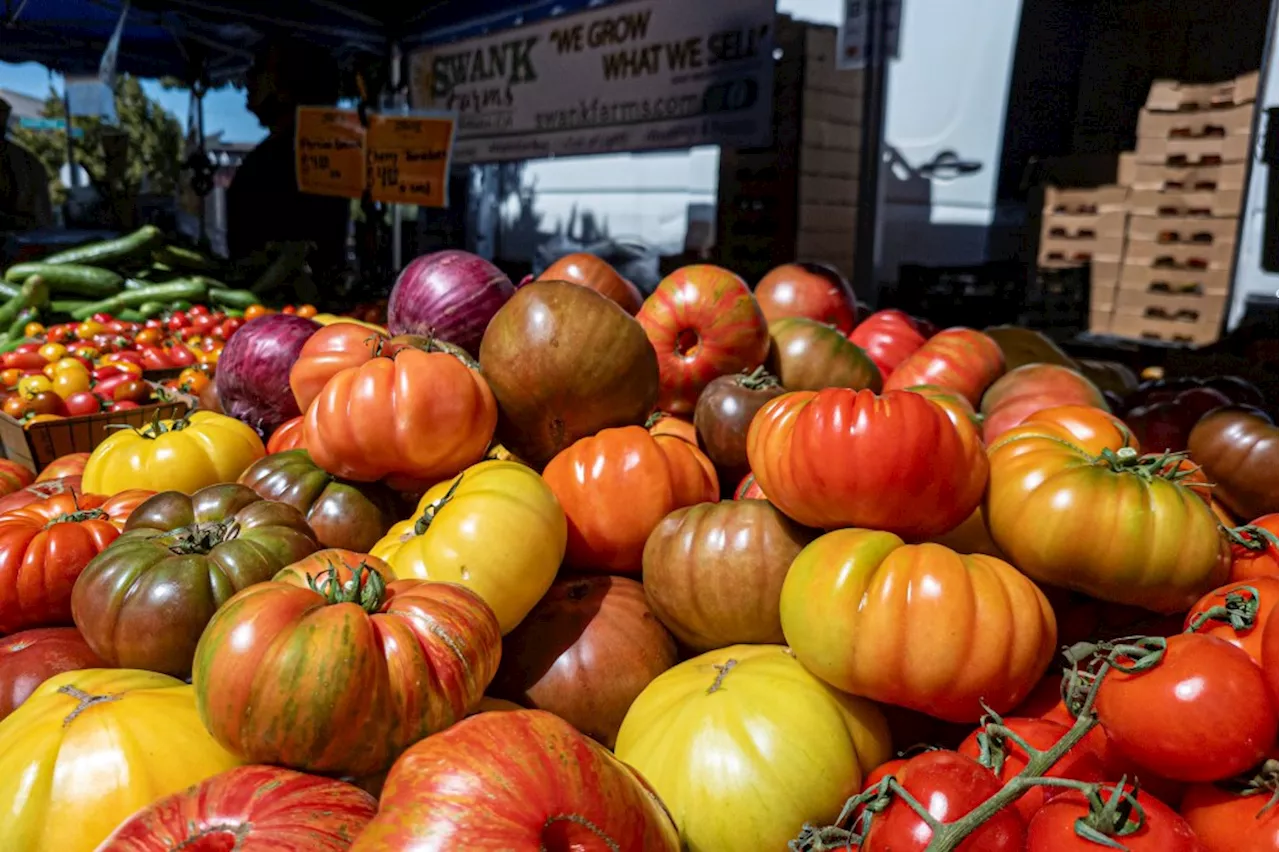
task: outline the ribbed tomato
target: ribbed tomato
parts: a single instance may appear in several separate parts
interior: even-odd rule
[[[176,849],[234,850],[238,852],[344,852],[376,812],[377,801],[366,792],[350,784],[270,766],[241,766],[216,775],[186,790],[156,801],[127,819],[98,848],[97,852],[169,852]]]
[[[101,667],[107,666],[89,647],[74,627],[56,627],[25,630],[0,639],[0,721],[5,718],[26,700],[42,682],[62,672]]]
[[[1235,529],[1230,537],[1232,558],[1230,579],[1234,582],[1257,577],[1280,579],[1280,543],[1277,538],[1280,534],[1280,514],[1272,513],[1258,518],[1244,527]]]
[[[25,466],[6,458],[0,458],[0,494],[8,494],[30,485],[35,481],[35,474]]]
[[[744,476],[735,489],[733,497],[734,500],[760,499],[762,500],[767,499],[762,490],[753,473],[749,473]]]
[[[636,317],[658,354],[660,391],[657,408],[677,414],[692,414],[699,394],[716,377],[755,368],[764,361],[769,349],[769,336],[765,318],[751,291],[739,276],[718,266],[699,264],[680,268],[663,279],[644,303]]]
[[[574,443],[549,462],[542,475],[565,510],[569,536],[564,560],[569,568],[624,574],[639,574],[646,539],[663,517],[678,508],[719,499],[719,485],[704,454],[688,441],[668,435],[652,435],[641,427],[610,428]]]
[[[300,411],[305,412],[312,402],[320,393],[327,381],[343,369],[360,366],[372,358],[387,338],[366,326],[351,322],[338,322],[322,327],[307,339],[290,371],[289,384]]]
[[[1009,429],[1023,422],[1029,415],[1041,410],[1068,405],[1077,405],[1106,408],[1106,401],[1101,392],[1089,379],[1072,369],[1055,364],[1031,363],[1016,368],[1003,375],[984,392],[981,401],[982,424],[984,441],[989,444]]]
[[[308,771],[361,776],[384,771],[407,746],[462,719],[481,698],[497,668],[502,638],[494,612],[473,592],[452,584],[411,581],[384,582],[377,570],[352,570],[334,560],[326,574],[317,576],[286,570],[275,580],[246,588],[221,607],[211,620],[196,649],[192,678],[201,719],[217,740],[246,761],[277,764]]]
[[[1264,665],[1263,647],[1266,634],[1265,625],[1280,602],[1280,581],[1270,578],[1256,577],[1251,580],[1227,584],[1206,595],[1191,607],[1184,620],[1184,627],[1187,631],[1217,637],[1245,651],[1260,665]]]
[[[883,310],[872,314],[860,323],[849,335],[849,339],[864,350],[880,370],[883,380],[887,378],[904,360],[927,342],[906,314],[896,310]]]
[[[30,485],[12,493],[0,497],[0,514],[5,514],[15,509],[19,509],[36,501],[63,494],[79,493],[82,489],[82,478],[79,474],[34,482]]]
[[[408,347],[336,373],[306,411],[303,442],[316,463],[337,476],[358,481],[372,481],[385,478],[392,487],[407,491],[418,490],[457,473],[483,458],[497,423],[497,407],[494,396],[475,363],[454,347],[447,351],[433,341],[429,351]]]
[[[1040,411],[1006,433],[989,448],[990,478],[983,512],[994,541],[1023,572],[1039,582],[1080,591],[1106,601],[1134,605],[1165,613],[1183,611],[1202,595],[1226,581],[1230,562],[1229,547],[1207,502],[1179,480],[1179,474],[1162,457],[1142,457],[1129,445],[1130,435],[1110,414],[1088,407],[1070,406]]]
[[[1002,350],[995,341],[983,333],[967,328],[953,328],[939,332],[904,360],[885,381],[884,390],[899,390],[919,385],[934,385],[956,391],[976,407],[979,403],[983,392],[1003,374],[1005,367]]]
[[[785,394],[766,403],[753,419],[746,442],[750,466],[768,499],[799,523],[824,529],[854,526],[890,531],[917,539],[946,532],[964,521],[979,504],[987,477],[987,462],[976,430],[964,424],[954,424],[943,409],[916,393],[897,391],[878,396],[872,392],[837,388]]]
[[[506,852],[543,852],[547,850],[582,850],[586,852],[680,852],[680,843],[669,814],[641,777],[632,769],[558,717],[542,710],[480,713],[414,745],[397,761],[386,780],[377,815],[351,848],[352,852],[400,852],[411,849],[488,849]]]
[[[1015,707],[1030,692],[1052,659],[1056,646],[1056,623],[1049,602],[1034,584],[1006,562],[984,555],[962,556],[936,544],[909,546],[892,533],[847,529],[828,533],[808,545],[794,560],[783,584],[780,607],[782,626],[788,643],[804,666],[840,690],[958,722],[977,721],[984,712],[982,703],[1001,713]]]
[[[304,447],[302,441],[305,418],[302,414],[283,422],[270,436],[266,444],[266,451],[268,455]]]
[[[90,455],[87,451],[62,455],[48,464],[35,478],[35,482],[39,482],[71,476],[82,476],[85,465]]]
[[[75,582],[89,562],[119,536],[120,530],[134,508],[151,496],[153,492],[136,490],[123,492],[113,497],[65,493],[35,501],[0,516],[0,634],[42,625],[69,625],[71,621],[71,596]]]

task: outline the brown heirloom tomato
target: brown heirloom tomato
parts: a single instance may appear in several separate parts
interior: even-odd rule
[[[788,393],[767,403],[751,422],[747,446],[750,466],[768,499],[796,521],[817,528],[860,527],[883,530],[918,539],[946,532],[964,521],[978,505],[987,479],[987,463],[977,431],[963,423],[953,423],[945,410],[917,393],[898,391],[879,396],[868,390],[830,389]]]
[[[899,390],[918,385],[934,385],[956,391],[963,396],[973,405],[978,405],[983,393],[1004,371],[1003,354],[998,344],[988,336],[973,329],[953,328],[938,333],[904,360],[884,382],[884,390]]]
[[[351,848],[352,852],[396,852],[400,850],[486,848],[508,852],[541,852],[545,850],[624,850],[628,852],[678,852],[682,845],[665,807],[639,774],[563,720],[542,710],[480,713],[412,746],[396,763],[387,777],[377,815]]]
[[[657,408],[677,414],[692,414],[700,392],[716,377],[758,367],[764,361],[769,349],[768,328],[760,308],[744,281],[734,273],[716,266],[703,264],[683,267],[664,278],[636,315],[658,356],[660,388]]]
[[[687,646],[698,653],[737,644],[779,644],[784,642],[779,614],[779,597],[785,575],[794,558],[818,533],[797,524],[763,499],[741,499],[715,503],[702,503],[674,511],[663,520],[648,538],[643,557],[643,587],[654,614]]]
[[[252,586],[232,598],[215,614],[196,649],[193,678],[199,715],[216,740],[246,761],[277,764],[313,772],[362,776],[384,771],[407,746],[455,723],[480,701],[497,668],[502,639],[495,614],[476,594],[458,585],[410,580],[385,584],[377,567],[349,563],[360,555],[329,551],[334,554],[281,573],[276,580]]]
[[[880,390],[883,381],[878,368],[863,350],[834,328],[809,319],[789,318],[772,322],[769,327],[771,346],[766,366],[776,375],[787,390],[819,390],[829,387]]]
[[[494,395],[474,363],[456,348],[432,342],[429,351],[408,347],[342,371],[329,380],[307,410],[303,442],[318,466],[348,480],[373,481],[385,478],[392,487],[407,491],[420,490],[481,460],[492,439],[498,416]]]
[[[570,568],[625,574],[639,574],[646,539],[663,517],[679,507],[718,500],[719,484],[705,455],[688,441],[669,435],[650,435],[643,427],[631,426],[605,430],[576,442],[550,461],[542,475],[563,507],[569,527],[565,563]]]
[[[205,487],[190,495],[174,491],[162,492],[142,503],[131,515],[123,534],[87,566],[72,591],[71,609],[76,623],[92,649],[114,666],[143,669],[184,677],[190,672],[194,648],[213,613],[239,589],[268,580],[282,568],[317,550],[317,543],[303,516],[292,506],[262,499],[251,489],[236,483]]]
[[[295,449],[266,456],[254,464],[241,475],[239,482],[253,489],[264,499],[287,503],[303,513],[321,546],[366,552],[377,542],[396,520],[396,499],[394,493],[378,483],[357,483],[344,481],[328,473],[313,462],[305,449]]]
[[[1280,478],[1275,474],[1280,467],[1280,432],[1259,413],[1243,408],[1228,407],[1209,412],[1200,419],[1192,430],[1187,445],[1192,459],[1203,467],[1209,480],[1215,484],[1213,495],[1241,518],[1248,518],[1276,512],[1280,507]]]
[[[1046,598],[1030,580],[1002,560],[982,555],[959,555],[937,544],[907,545],[892,533],[847,529],[828,533],[808,545],[794,560],[783,585],[780,603],[781,622],[787,642],[805,667],[839,690],[957,722],[977,721],[984,713],[982,702],[1000,714],[1018,705],[1034,687],[1054,655],[1057,634],[1054,614]]]
[[[1106,601],[1138,606],[1162,613],[1180,612],[1227,579],[1230,562],[1229,547],[1207,502],[1178,480],[1178,472],[1161,457],[1139,457],[1127,430],[1111,415],[1089,407],[1068,406],[1040,411],[1003,435],[989,450],[991,468],[984,514],[994,541],[1018,568],[1036,581],[1083,592]]]
[[[697,435],[706,454],[717,467],[726,480],[739,480],[749,469],[746,450],[747,431],[756,412],[767,402],[785,392],[778,379],[761,367],[748,374],[744,373],[719,377],[710,382],[699,396],[693,419]]]

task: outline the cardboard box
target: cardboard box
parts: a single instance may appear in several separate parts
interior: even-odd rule
[[[1220,322],[1206,323],[1181,322],[1123,314],[1112,315],[1110,333],[1115,336],[1133,339],[1177,343],[1188,345],[1208,345],[1219,339],[1221,330]]]
[[[1044,217],[1063,215],[1086,215],[1126,210],[1127,187],[1116,185],[1107,185],[1094,188],[1078,189],[1066,189],[1054,186],[1045,186]]]
[[[1132,189],[1129,195],[1129,210],[1133,215],[1154,216],[1200,217],[1238,217],[1242,210],[1244,195],[1243,189],[1191,192],[1164,192],[1153,189]]]
[[[1256,100],[1261,72],[1250,72],[1229,80],[1212,84],[1186,84],[1170,80],[1157,80],[1152,83],[1146,103],[1148,109],[1166,111],[1199,110],[1248,103]]]
[[[1131,190],[1154,190],[1162,192],[1207,192],[1244,191],[1247,163],[1229,163],[1196,167],[1168,166],[1161,164],[1140,164],[1135,161],[1133,165],[1130,186]]]
[[[1222,137],[1194,138],[1139,137],[1135,146],[1138,163],[1157,164],[1176,167],[1187,166],[1211,166],[1223,163],[1242,162],[1247,160],[1250,148],[1250,138],[1247,134]]]
[[[1140,111],[1137,129],[1138,139],[1155,137],[1168,139],[1177,138],[1197,139],[1218,138],[1241,135],[1247,136],[1251,133],[1254,110],[1252,102],[1226,108],[1185,112],[1162,112],[1144,108]]]
[[[1118,290],[1137,290],[1145,292],[1178,293],[1200,293],[1206,295],[1227,295],[1230,290],[1230,271],[1226,269],[1201,270],[1143,266],[1126,264],[1122,268]]]

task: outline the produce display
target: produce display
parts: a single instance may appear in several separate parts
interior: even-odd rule
[[[147,230],[6,269],[0,318],[6,440],[58,428],[71,436],[36,469],[0,459],[0,810],[0,851],[48,852],[501,850],[505,852],[1063,852],[1253,852],[1280,849],[1276,800],[1280,685],[1280,440],[1264,394],[1239,378],[1137,379],[1125,366],[1076,360],[1025,328],[937,328],[894,309],[865,314],[839,272],[817,263],[783,264],[752,287],[731,270],[704,263],[673,270],[648,298],[598,256],[569,254],[517,286],[487,260],[452,249],[412,260],[385,301],[335,316],[303,304],[272,311],[258,301],[307,292],[304,246],[281,246],[245,267],[225,267]]]

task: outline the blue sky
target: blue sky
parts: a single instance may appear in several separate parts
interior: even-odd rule
[[[206,134],[212,135],[222,130],[224,141],[257,142],[265,137],[266,132],[246,109],[243,90],[226,87],[208,93],[204,100]],[[0,62],[0,88],[40,98],[46,97],[51,84],[59,93],[62,89],[62,75],[52,74],[44,66],[34,63],[15,64]],[[186,126],[190,94],[184,90],[165,91],[154,81],[143,81],[143,87],[149,96],[157,100]]]

